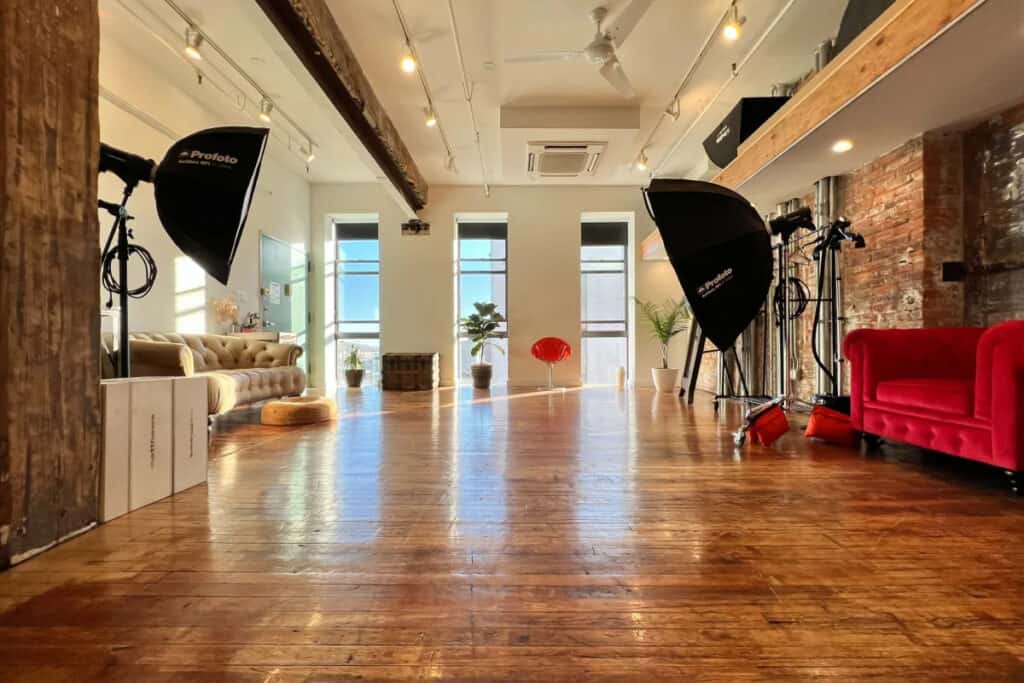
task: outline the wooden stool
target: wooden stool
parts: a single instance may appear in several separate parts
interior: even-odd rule
[[[268,402],[261,408],[260,424],[271,426],[294,426],[311,424],[338,419],[338,409],[334,400],[329,398],[308,396],[304,397],[292,397]]]

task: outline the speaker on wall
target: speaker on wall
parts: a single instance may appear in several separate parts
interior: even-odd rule
[[[742,98],[725,118],[704,141],[703,146],[709,158],[718,166],[723,168],[736,158],[739,145],[749,137],[790,98],[777,96],[775,97],[758,97]]]

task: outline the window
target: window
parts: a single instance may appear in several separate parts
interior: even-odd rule
[[[496,303],[498,312],[507,317],[507,224],[503,222],[458,222],[457,265],[457,318],[462,319],[475,311],[474,302]],[[507,322],[499,327],[499,338],[496,342],[506,353],[489,349],[485,360],[493,365],[492,383],[497,384],[506,384],[508,379],[507,348]],[[458,337],[459,378],[463,382],[471,381],[471,365],[474,361],[470,353],[472,345],[462,332],[460,325]]]
[[[175,258],[175,331],[179,333],[204,334],[206,330],[206,275],[202,268],[186,255]]]
[[[584,222],[581,228],[581,358],[584,384],[610,384],[615,382],[618,367],[628,368],[628,334],[627,330],[628,306],[627,250],[628,224],[624,222]]]
[[[343,377],[345,368],[344,359],[353,348],[357,349],[365,371],[364,384],[373,386],[379,379],[380,353],[380,249],[377,225],[368,223],[340,224],[336,224],[337,271],[336,313],[335,317],[339,378]]]

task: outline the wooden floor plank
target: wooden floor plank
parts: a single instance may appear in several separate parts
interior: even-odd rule
[[[672,396],[591,388],[562,394],[441,390],[435,393],[342,393],[339,423],[298,429],[261,427],[250,410],[228,416],[215,432],[209,484],[138,510],[0,575],[0,681],[321,682],[349,680],[550,681],[1024,680],[1024,546],[1016,541],[1024,524],[1024,504],[1003,492],[998,472],[895,446],[877,457],[805,441],[795,430],[772,448],[733,449],[730,432],[739,420],[733,408],[717,415],[700,399],[692,410]]]

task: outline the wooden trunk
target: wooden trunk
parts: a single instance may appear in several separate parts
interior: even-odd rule
[[[432,390],[439,387],[439,355],[435,353],[387,353],[382,355],[382,390]]]

